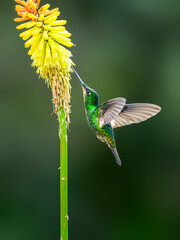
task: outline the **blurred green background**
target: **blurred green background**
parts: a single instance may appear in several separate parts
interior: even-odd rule
[[[49,1],[52,7],[59,7],[62,13],[60,17],[68,20],[67,28],[72,34],[72,39],[76,46],[71,49],[74,56],[73,60],[76,64],[76,69],[84,81],[99,93],[101,102],[120,96],[126,97],[128,103],[139,102],[156,103],[162,107],[162,111],[154,118],[138,125],[133,125],[115,130],[117,146],[123,165],[118,167],[110,150],[98,140],[88,126],[85,118],[81,86],[76,77],[72,74],[72,110],[69,137],[69,240],[110,240],[180,240],[180,96],[180,1],[170,0],[95,0],[88,1],[78,0],[60,1]],[[16,30],[17,24],[12,21],[16,16],[14,9],[15,3],[11,1],[2,1],[0,11],[1,30],[0,35],[0,71],[1,75],[0,88],[0,203],[0,240],[59,240],[59,140],[57,132],[58,126],[55,115],[51,115],[52,111],[51,92],[31,67],[31,61],[24,46],[24,42],[18,37],[20,31]],[[49,2],[44,0],[42,4]]]

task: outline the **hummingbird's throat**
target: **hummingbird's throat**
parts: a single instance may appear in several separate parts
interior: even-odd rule
[[[82,86],[83,94],[84,99],[85,101],[86,92],[85,88]]]

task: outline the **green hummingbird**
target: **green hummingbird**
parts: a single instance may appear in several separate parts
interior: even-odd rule
[[[148,119],[157,114],[161,109],[159,106],[153,104],[143,103],[126,104],[126,99],[121,97],[115,98],[99,105],[99,97],[96,91],[87,86],[82,80],[78,74],[72,66],[73,70],[80,81],[82,86],[84,99],[85,111],[86,117],[90,127],[91,127],[100,141],[105,142],[112,152],[118,165],[121,166],[121,161],[119,155],[117,151],[115,139],[113,129],[119,127],[129,125],[135,123],[139,123]]]

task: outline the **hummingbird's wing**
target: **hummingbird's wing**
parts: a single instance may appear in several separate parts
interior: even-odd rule
[[[98,107],[100,111],[100,118],[99,125],[101,129],[104,125],[105,125],[109,123],[114,119],[116,118],[123,108],[125,104],[126,101],[125,98],[115,98],[113,99],[103,103],[99,106]]]
[[[161,109],[159,106],[152,104],[140,103],[136,103],[134,104],[126,104],[122,110],[119,114],[115,119],[111,121],[111,125],[113,129],[117,127],[120,127],[128,125],[135,123],[139,123],[148,119],[149,118],[150,118],[157,114]]]

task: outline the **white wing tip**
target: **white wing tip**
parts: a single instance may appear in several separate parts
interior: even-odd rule
[[[161,111],[161,107],[157,105],[156,105],[158,109],[158,113],[159,112]]]
[[[155,114],[153,116],[160,112],[161,111],[161,107],[157,105],[153,104],[152,105],[154,111],[155,109]]]

